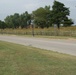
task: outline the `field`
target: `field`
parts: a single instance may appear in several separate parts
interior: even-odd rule
[[[57,28],[50,27],[52,28],[46,28],[42,29],[38,28],[34,28],[34,34],[37,36],[41,35],[42,37],[42,35],[45,36],[63,36],[76,37],[76,27],[74,26],[72,27],[62,27],[58,30]],[[28,29],[3,29],[5,30],[0,29],[0,34],[9,34],[22,35],[32,35],[33,33],[33,32],[32,28]]]
[[[66,55],[67,54],[62,54],[55,52],[44,50],[36,48],[35,48],[28,46],[24,46],[16,44],[4,42],[0,41],[0,75],[76,75],[76,56]]]

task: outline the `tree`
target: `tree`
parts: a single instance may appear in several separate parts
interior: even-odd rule
[[[47,27],[48,28],[50,26],[49,23],[50,22],[48,18],[50,17],[48,16],[50,12],[50,6],[45,6],[45,8],[41,7],[34,11],[33,12],[35,23],[38,27],[42,28]]]
[[[2,29],[4,29],[8,26],[5,24],[6,23],[0,20],[0,28]]]
[[[28,20],[29,22],[31,20],[31,16],[32,15],[28,14],[27,10],[26,12],[20,15],[20,19],[21,25],[20,23],[21,27],[22,28],[26,28],[29,27],[27,26],[31,24],[28,24]]]
[[[5,22],[8,26],[8,28],[19,28],[20,22],[19,18],[19,14],[18,13],[14,13],[16,14],[8,16],[5,18]]]
[[[26,12],[20,15],[17,13],[16,13],[13,15],[8,16],[5,18],[5,22],[8,26],[8,28],[14,28],[12,29],[16,28],[20,28],[19,27],[23,28],[27,28],[27,21],[31,20],[31,16],[32,15],[28,14],[27,10]]]
[[[66,19],[68,20],[64,20],[63,25],[65,27],[70,26],[75,23],[71,20],[73,19]]]
[[[11,19],[12,19],[12,14],[11,16],[7,16],[4,20],[7,25],[7,28],[12,28],[13,26]]]
[[[57,1],[54,1],[54,3],[52,7],[52,9],[51,20],[53,24],[57,24],[58,30],[60,28],[60,24],[63,23],[64,24],[66,17],[68,21],[68,17],[70,13],[69,8],[65,7],[66,6],[62,3]]]
[[[20,15],[17,13],[16,12],[13,16],[12,20],[14,27],[15,28],[19,28],[20,24]]]

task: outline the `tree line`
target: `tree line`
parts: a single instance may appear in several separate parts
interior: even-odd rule
[[[0,28],[4,29],[7,28],[11,28],[15,29],[20,27],[21,28],[27,28],[32,24],[32,20],[33,22],[35,26],[35,27],[39,28],[37,27],[43,28],[47,27],[48,28],[52,26],[56,25],[59,30],[60,26],[61,25],[66,26],[64,27],[70,26],[75,23],[72,21],[73,20],[68,18],[70,14],[69,8],[65,7],[66,6],[62,3],[58,1],[54,1],[52,7],[49,6],[41,7],[34,11],[30,14],[29,15],[28,11],[25,12],[21,14],[17,13],[16,13],[13,15],[8,16],[3,20],[5,21],[1,21],[0,19]]]

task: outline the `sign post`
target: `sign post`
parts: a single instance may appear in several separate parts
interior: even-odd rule
[[[33,38],[35,34],[34,33],[34,20],[31,20],[32,32]]]

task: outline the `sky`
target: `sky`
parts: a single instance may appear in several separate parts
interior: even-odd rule
[[[4,20],[8,15],[14,15],[12,14],[17,13],[21,14],[25,12],[26,11],[28,11],[29,13],[33,13],[31,12],[39,8],[40,7],[45,7],[45,5],[49,5],[52,6],[54,1],[55,0],[0,0],[0,20]],[[76,14],[75,16],[76,10],[76,0],[56,0],[63,3],[64,3],[66,7],[69,7],[70,13],[70,18],[74,20],[73,21],[75,22],[76,25]]]

